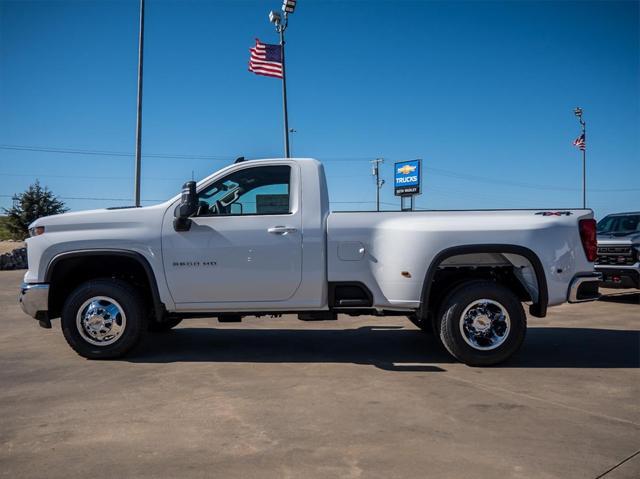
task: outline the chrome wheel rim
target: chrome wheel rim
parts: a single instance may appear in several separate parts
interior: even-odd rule
[[[123,309],[119,303],[113,299],[105,296],[97,296],[91,298],[84,302],[78,310],[76,317],[76,325],[79,332],[83,339],[92,345],[101,346],[105,346],[115,343],[122,335],[126,327],[126,316]]]
[[[505,307],[501,304],[493,300],[487,299],[478,299],[467,306],[461,315],[459,325],[462,336],[466,343],[475,349],[485,351],[492,350],[503,344],[506,340],[510,331],[510,317]]]

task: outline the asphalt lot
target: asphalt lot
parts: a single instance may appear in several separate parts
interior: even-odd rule
[[[57,319],[52,330],[43,330],[19,309],[15,297],[23,272],[0,272],[0,477],[63,478],[83,477],[282,478],[378,477],[383,478],[595,478],[614,468],[605,479],[640,478],[640,454],[613,468],[640,450],[640,294],[620,294],[598,302],[552,308],[547,319],[531,319],[526,345],[509,363],[494,368],[470,368],[454,362],[431,340],[401,318],[341,317],[339,321],[307,323],[288,317],[273,319],[250,319],[238,324],[218,324],[215,320],[191,319],[170,333],[149,337],[133,356],[119,361],[89,361],[79,357],[65,343]]]

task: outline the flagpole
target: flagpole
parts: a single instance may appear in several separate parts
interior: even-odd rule
[[[285,158],[289,158],[290,156],[289,131],[288,124],[288,112],[287,101],[286,80],[285,53],[285,43],[284,32],[287,22],[287,15],[285,12],[284,24],[280,24],[279,27],[282,67],[282,85],[283,107],[284,131]]]
[[[583,209],[586,209],[586,123],[583,119],[583,111],[581,107],[577,107],[573,110],[575,115],[578,119],[581,127],[581,135],[574,143],[574,145],[578,146],[582,153],[582,205]]]
[[[582,130],[583,137],[585,142],[584,146],[582,150],[582,162],[583,176],[582,180],[583,186],[582,184],[583,194],[583,209],[586,209],[586,125],[581,116],[580,118],[580,122]]]
[[[288,107],[287,102],[286,79],[285,54],[285,38],[284,33],[288,25],[288,15],[294,12],[297,0],[283,0],[282,7],[282,15],[276,11],[270,11],[269,16],[269,21],[274,24],[280,39],[282,74],[282,89],[283,111],[284,142],[285,158],[290,158],[290,153],[289,131],[288,122]]]

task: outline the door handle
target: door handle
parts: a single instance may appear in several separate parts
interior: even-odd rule
[[[284,235],[288,233],[292,233],[297,231],[297,229],[293,227],[281,226],[275,226],[267,229],[268,232],[273,234]]]

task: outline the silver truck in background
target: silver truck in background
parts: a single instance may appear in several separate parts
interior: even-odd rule
[[[598,222],[597,227],[598,256],[596,262],[596,270],[603,275],[602,286],[612,288],[633,288],[640,289],[640,212],[610,214]]]

